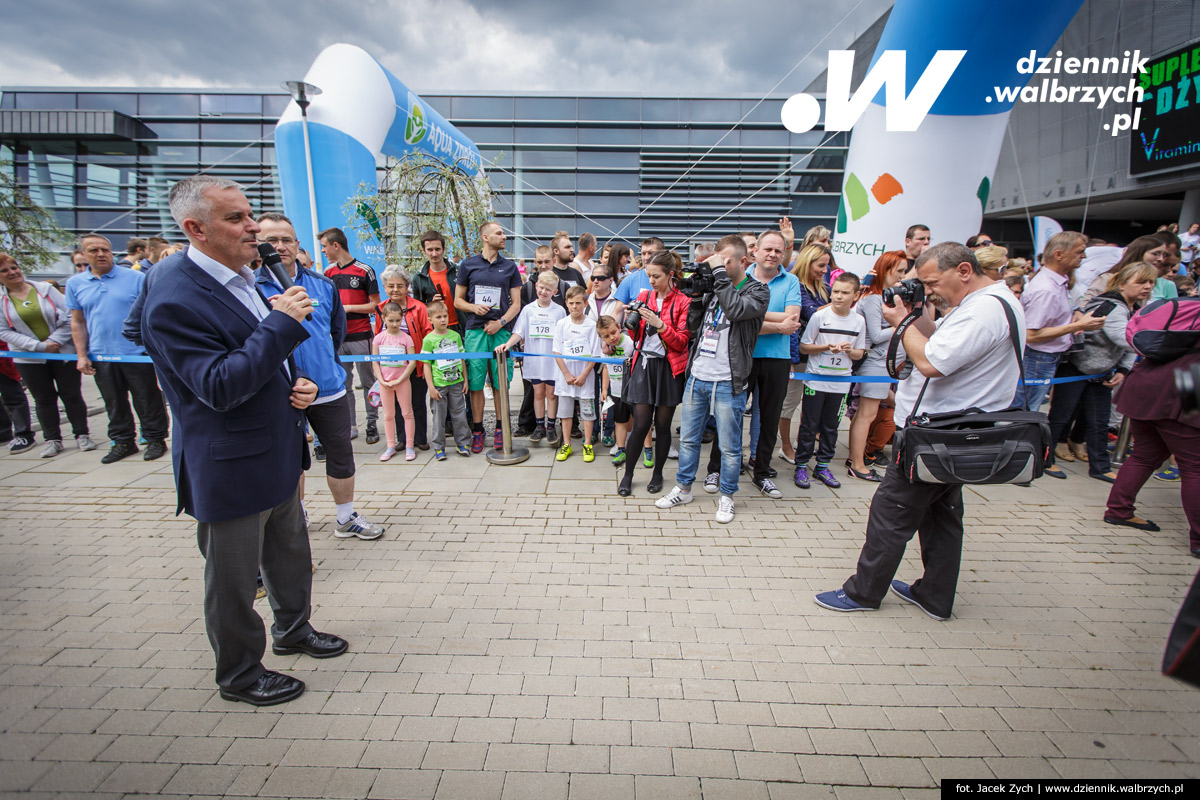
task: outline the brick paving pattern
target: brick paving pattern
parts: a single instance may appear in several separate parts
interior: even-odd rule
[[[202,564],[190,520],[177,517],[169,460],[98,465],[105,446],[93,453],[0,456],[0,795],[77,796],[420,798],[488,800],[616,798],[934,798],[939,779],[961,777],[1200,777],[1200,693],[1158,674],[1165,635],[1198,563],[1188,556],[1177,485],[1148,484],[1141,512],[1164,526],[1155,535],[1099,523],[1106,487],[1069,464],[1070,480],[968,490],[968,531],[955,617],[940,623],[889,597],[879,613],[840,615],[814,606],[812,594],[841,585],[858,555],[872,485],[796,490],[781,468],[782,502],[754,496],[743,480],[733,525],[717,525],[712,495],[670,512],[654,509],[640,468],[633,498],[620,499],[609,460],[555,462],[548,446],[519,467],[491,467],[483,458],[383,463],[359,440],[358,509],[389,528],[379,542],[336,541],[319,465],[308,481],[316,626],[349,638],[351,653],[329,661],[266,655],[266,664],[306,680],[307,694],[285,706],[257,709],[218,698],[201,614]],[[898,578],[917,578],[920,560],[912,547]]]

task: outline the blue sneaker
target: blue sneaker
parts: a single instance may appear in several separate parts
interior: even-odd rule
[[[460,456],[469,457],[472,451],[465,446],[461,445],[456,445],[456,451]]]
[[[794,476],[794,482],[797,487],[804,489],[809,489],[811,484],[808,469],[806,465],[801,465],[796,468]]]
[[[876,609],[860,605],[849,598],[843,590],[824,592],[816,595],[814,599],[817,605],[830,610],[842,612],[865,611],[875,611]]]
[[[446,454],[444,449],[436,449],[434,452],[434,458],[439,461],[443,461],[446,460]]]
[[[932,619],[940,621],[946,621],[950,617],[938,615],[932,612],[918,601],[912,593],[910,585],[898,580],[891,581],[891,589],[892,593],[902,600],[915,606]]]
[[[1181,477],[1177,467],[1167,467],[1157,472],[1153,473],[1153,477],[1161,481],[1170,482],[1181,482]]]

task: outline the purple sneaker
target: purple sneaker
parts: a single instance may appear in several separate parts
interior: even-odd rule
[[[796,468],[794,476],[794,482],[797,487],[804,489],[810,488],[810,479],[808,469],[806,465],[803,465]]]
[[[814,473],[814,477],[819,480],[827,486],[831,488],[840,488],[841,484],[833,474],[827,465],[822,465],[817,467]]]

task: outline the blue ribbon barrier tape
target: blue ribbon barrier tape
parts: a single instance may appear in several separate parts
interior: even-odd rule
[[[345,363],[360,362],[391,362],[413,360],[420,361],[490,359],[496,354],[489,352],[465,352],[459,353],[384,355],[350,355],[338,356],[338,360]],[[817,381],[837,383],[899,383],[895,379],[885,376],[824,376],[811,373],[788,373],[791,380]],[[76,354],[15,351],[0,351],[0,358],[71,361],[77,360]],[[510,355],[517,357],[533,357],[562,358],[568,361],[583,361],[606,364],[620,364],[624,359],[612,358],[555,356],[551,354],[536,354],[510,350]],[[152,363],[150,356],[136,355],[89,354],[92,362]],[[1025,383],[1031,385],[1056,385],[1105,377],[1106,373],[1046,379],[1026,379]]]
[[[607,364],[622,364],[624,359],[618,358],[591,357],[575,356],[556,356],[552,354],[536,354],[517,351],[510,351],[510,355],[520,357],[535,357],[562,358],[566,361],[580,361]]]

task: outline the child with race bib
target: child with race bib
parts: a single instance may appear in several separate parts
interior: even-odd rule
[[[537,423],[529,438],[532,443],[545,439],[553,446],[559,443],[555,424],[557,405],[555,386],[557,369],[553,358],[554,332],[556,324],[567,316],[562,307],[552,301],[559,287],[559,278],[551,269],[539,274],[535,287],[536,302],[523,306],[509,340],[496,348],[497,352],[507,351],[520,341],[525,352],[536,357],[526,357],[523,362],[522,377],[532,385],[534,393],[533,407]]]
[[[466,395],[469,385],[464,381],[465,365],[462,359],[438,359],[430,361],[431,379],[429,389],[432,406],[432,441],[435,459],[445,461],[445,423],[448,414],[451,418],[456,446],[458,454],[465,457],[470,455],[471,432],[466,413]],[[456,331],[449,329],[449,316],[447,306],[439,301],[428,304],[427,311],[433,330],[423,340],[421,351],[428,354],[448,354],[464,352],[462,339]]]
[[[823,307],[812,315],[801,338],[800,350],[809,356],[808,372],[825,377],[849,377],[852,373],[853,362],[864,357],[867,344],[864,318],[851,310],[861,284],[855,273],[843,272],[834,281],[830,290],[830,305]],[[846,405],[847,383],[815,380],[806,381],[802,403],[801,423],[796,446],[796,468],[794,482],[800,488],[809,489],[808,461],[812,458],[816,436],[821,435],[814,476],[830,488],[839,488],[840,484],[829,468],[835,452],[838,429]]]
[[[624,363],[605,364],[602,373],[601,406],[611,401],[615,428],[615,444],[617,448],[612,460],[613,466],[619,466],[626,461],[625,444],[631,427],[632,409],[622,398],[624,378]],[[622,360],[632,355],[634,347],[632,340],[613,316],[601,315],[596,322],[596,330],[603,342],[603,356]]]
[[[602,356],[602,344],[594,323],[585,316],[586,290],[581,286],[574,286],[566,291],[567,309],[571,315],[559,320],[554,327],[553,352],[559,372],[555,382],[555,394],[558,398],[558,414],[562,430],[562,443],[555,460],[564,461],[574,452],[570,443],[575,402],[579,402],[579,412],[584,433],[583,460],[588,463],[594,461],[594,451],[591,441],[596,414],[595,383],[592,372],[596,365],[594,361],[571,360],[580,357],[597,358]]]
[[[413,461],[416,456],[414,444],[415,429],[410,378],[416,367],[416,360],[399,360],[395,361],[372,362],[371,366],[380,387],[381,406],[379,415],[383,418],[387,447],[378,458],[383,462],[390,460],[396,453],[396,434],[395,405],[399,403],[405,424],[406,443],[405,454],[406,461]],[[404,312],[398,303],[388,302],[381,307],[384,329],[374,337],[371,351],[373,355],[407,355],[413,352],[413,343],[408,333],[403,330]]]

